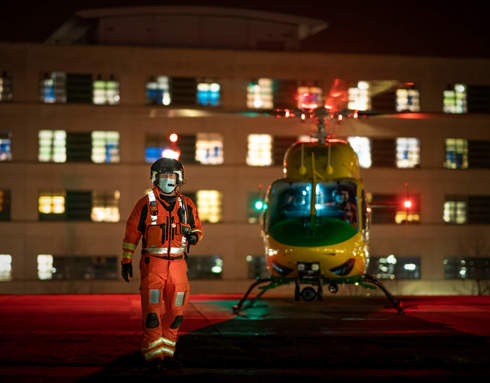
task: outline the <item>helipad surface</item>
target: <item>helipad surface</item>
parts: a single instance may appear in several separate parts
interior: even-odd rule
[[[169,378],[188,381],[209,377],[212,381],[241,382],[299,381],[304,377],[325,381],[390,381],[394,379],[420,381],[446,381],[452,377],[486,377],[490,375],[490,297],[401,297],[406,313],[399,316],[384,298],[330,297],[321,302],[296,302],[290,297],[267,298],[244,310],[237,316],[232,313],[232,306],[237,303],[239,296],[195,295],[190,299],[177,348],[177,355],[184,363],[184,368],[156,373],[147,368],[138,352],[141,330],[139,295],[2,295],[0,301],[0,381],[86,382],[97,381],[163,381]]]

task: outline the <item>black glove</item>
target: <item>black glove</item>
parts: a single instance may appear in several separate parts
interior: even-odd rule
[[[130,263],[124,263],[126,264],[122,264],[122,275],[123,279],[129,283],[130,281],[129,277],[131,277],[132,279],[133,273],[132,268],[132,264]]]
[[[193,233],[192,233],[187,236],[188,242],[189,244],[193,245],[197,243],[198,242],[198,238],[197,234]]]

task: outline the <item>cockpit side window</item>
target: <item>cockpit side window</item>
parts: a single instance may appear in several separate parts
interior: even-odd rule
[[[316,185],[315,204],[316,213],[318,217],[326,217],[340,219],[350,224],[358,231],[358,204],[356,190],[356,183],[349,181],[343,181],[339,182],[322,182]]]

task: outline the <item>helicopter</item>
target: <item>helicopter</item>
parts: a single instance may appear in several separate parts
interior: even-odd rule
[[[234,314],[240,313],[254,288],[259,286],[260,292],[249,301],[249,307],[266,292],[282,285],[295,283],[294,299],[307,301],[322,300],[325,286],[331,294],[338,293],[339,285],[350,284],[371,289],[380,289],[399,314],[403,313],[402,305],[377,278],[366,273],[369,257],[369,234],[370,210],[361,177],[358,156],[347,141],[335,137],[326,130],[333,121],[341,121],[345,118],[359,118],[360,112],[342,108],[347,98],[344,82],[336,78],[323,107],[312,104],[307,108],[276,110],[276,116],[289,118],[314,119],[317,130],[316,135],[306,140],[297,141],[289,147],[285,154],[283,164],[283,177],[276,180],[268,187],[260,219],[261,233],[264,244],[266,264],[270,274],[267,278],[256,279],[233,309]]]

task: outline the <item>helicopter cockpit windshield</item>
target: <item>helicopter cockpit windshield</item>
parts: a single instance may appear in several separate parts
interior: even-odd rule
[[[317,217],[327,217],[340,219],[352,225],[357,231],[358,227],[358,207],[356,193],[356,184],[351,181],[343,181],[339,182],[321,182],[316,185],[316,195],[315,206]]]
[[[356,193],[356,186],[355,182],[349,181],[338,181],[334,182],[321,182],[316,184],[315,197],[315,214],[320,219],[316,222],[319,224],[326,219],[345,222],[358,231],[358,207]],[[311,183],[303,182],[288,182],[285,180],[279,180],[272,185],[269,195],[269,212],[266,223],[267,229],[282,221],[290,219],[298,219],[305,218],[305,225],[307,225],[312,211],[312,195],[311,191],[312,187]]]

